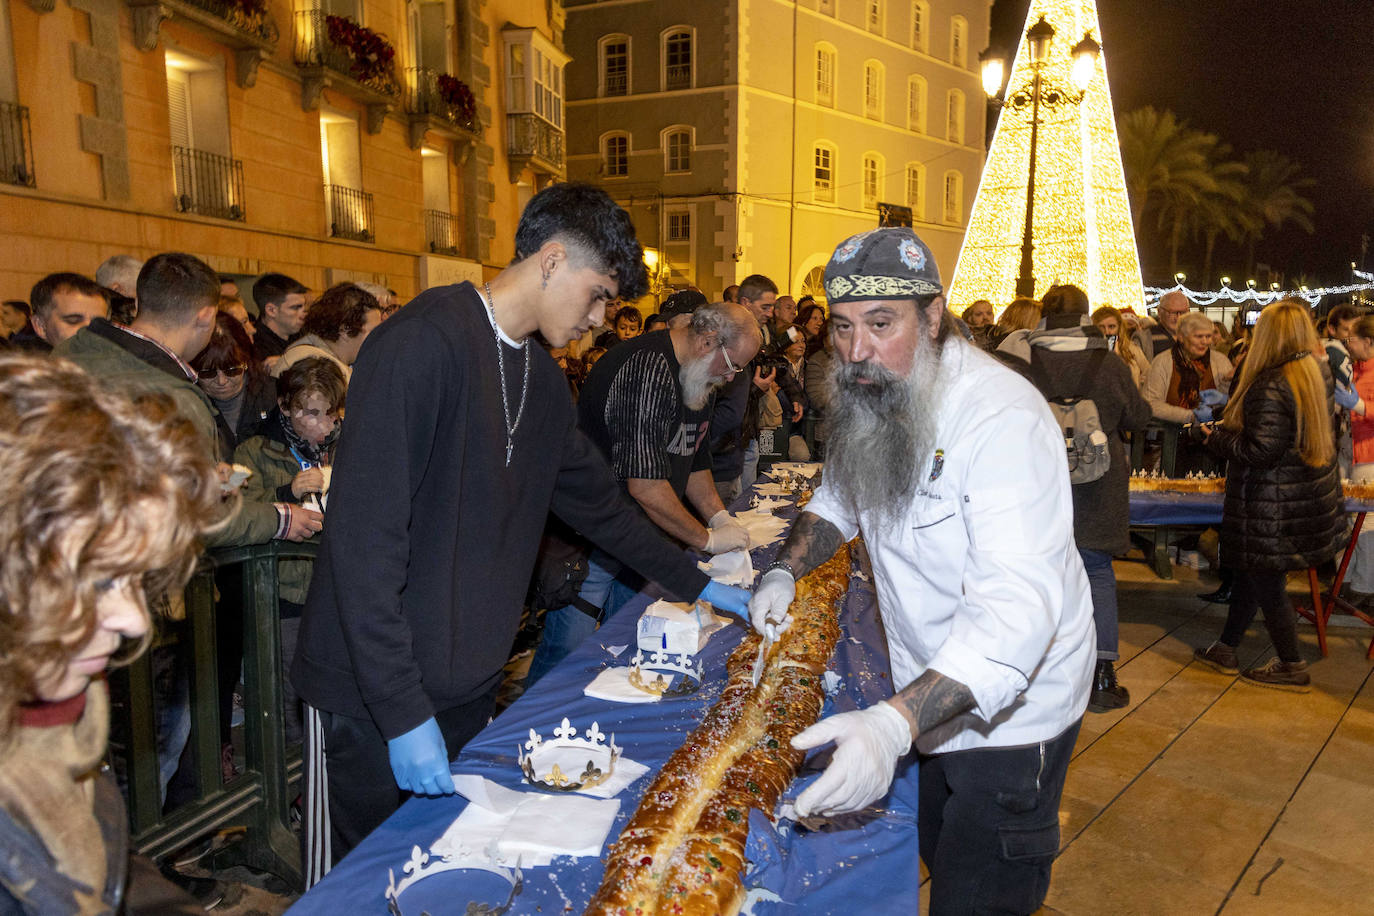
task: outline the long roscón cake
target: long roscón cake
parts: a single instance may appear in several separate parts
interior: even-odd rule
[[[770,814],[806,755],[791,747],[790,739],[817,720],[823,703],[823,676],[839,636],[839,610],[848,582],[850,551],[848,546],[797,583],[797,594],[790,610],[794,622],[770,650],[758,688],[750,680],[761,637],[752,631],[729,657],[727,685],[700,725],[668,759],[608,855],[603,880],[585,913],[624,916],[736,914],[746,897],[743,884],[749,808]]]

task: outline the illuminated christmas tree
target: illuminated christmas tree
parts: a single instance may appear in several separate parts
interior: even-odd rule
[[[1034,188],[1031,228],[1035,298],[1054,284],[1072,283],[1085,289],[1093,306],[1139,307],[1143,298],[1141,275],[1103,54],[1094,40],[1100,36],[1095,0],[1032,0],[1006,89],[1003,106],[949,292],[949,301],[956,312],[977,299],[988,299],[999,312],[1017,295],[1018,276],[1023,274],[1023,246],[1030,179],[1033,120],[1038,109],[1038,127],[1035,131]],[[1042,18],[1054,32],[1046,43]]]

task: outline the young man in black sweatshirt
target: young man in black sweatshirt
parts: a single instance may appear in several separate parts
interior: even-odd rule
[[[596,447],[579,431],[563,373],[531,336],[536,332],[557,348],[601,321],[607,300],[642,296],[647,284],[641,249],[627,214],[600,189],[561,183],[532,198],[517,227],[515,263],[479,289],[470,283],[428,290],[369,336],[353,369],[347,426],[338,446],[325,533],[305,609],[291,680],[306,703],[307,883],[312,883],[398,807],[405,792],[433,796],[454,792],[448,761],[486,724],[514,635],[548,511],[682,601],[702,597],[723,610],[743,613],[749,593],[712,583],[624,499],[614,476]],[[319,766],[327,761],[327,787]]]

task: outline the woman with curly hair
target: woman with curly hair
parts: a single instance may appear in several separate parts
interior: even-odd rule
[[[126,815],[114,782],[100,771],[109,732],[109,701],[102,671],[136,657],[148,643],[151,624],[144,591],[180,588],[193,570],[201,538],[224,515],[220,484],[195,425],[179,415],[167,399],[148,395],[137,402],[106,392],[72,363],[13,355],[0,357],[0,463],[9,478],[0,493],[0,835],[0,911],[42,914],[135,911],[137,893],[153,884],[160,897],[147,911],[184,912],[172,899],[180,893],[150,871],[130,876]]]
[[[1341,484],[1337,473],[1331,423],[1331,383],[1306,302],[1283,300],[1264,309],[1253,331],[1248,357],[1218,427],[1203,426],[1208,450],[1229,462],[1219,550],[1223,563],[1235,573],[1231,605],[1219,640],[1194,653],[1197,661],[1257,685],[1306,692],[1311,677],[1299,652],[1294,613],[1286,592],[1287,572],[1324,563],[1339,551],[1345,539]],[[1236,648],[1260,608],[1277,656],[1261,667],[1240,671]]]

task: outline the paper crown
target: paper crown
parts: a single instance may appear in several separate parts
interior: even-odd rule
[[[417,845],[413,846],[410,859],[402,866],[404,876],[398,883],[394,869],[388,869],[389,882],[385,892],[388,916],[404,916],[399,897],[410,887],[419,881],[444,872],[467,869],[480,869],[497,875],[511,882],[511,891],[504,904],[496,907],[477,902],[469,902],[465,912],[499,914],[509,911],[515,899],[523,890],[523,877],[518,858],[513,866],[502,866],[497,860],[496,845],[494,841],[487,850],[480,852],[462,848],[448,855],[434,856],[425,852]]]
[[[551,790],[570,792],[593,787],[606,781],[612,773],[621,753],[612,734],[608,742],[595,721],[585,733],[585,738],[577,738],[577,730],[565,716],[560,726],[553,731],[554,737],[547,741],[531,727],[528,738],[517,751],[520,768],[529,782]]]
[[[690,695],[698,690],[703,682],[704,665],[687,654],[674,655],[661,651],[655,651],[647,656],[639,650],[631,660],[628,682],[634,687],[645,692],[668,698]],[[671,686],[671,677],[664,677],[665,673],[682,676],[675,686]],[[648,671],[656,672],[649,676]]]

